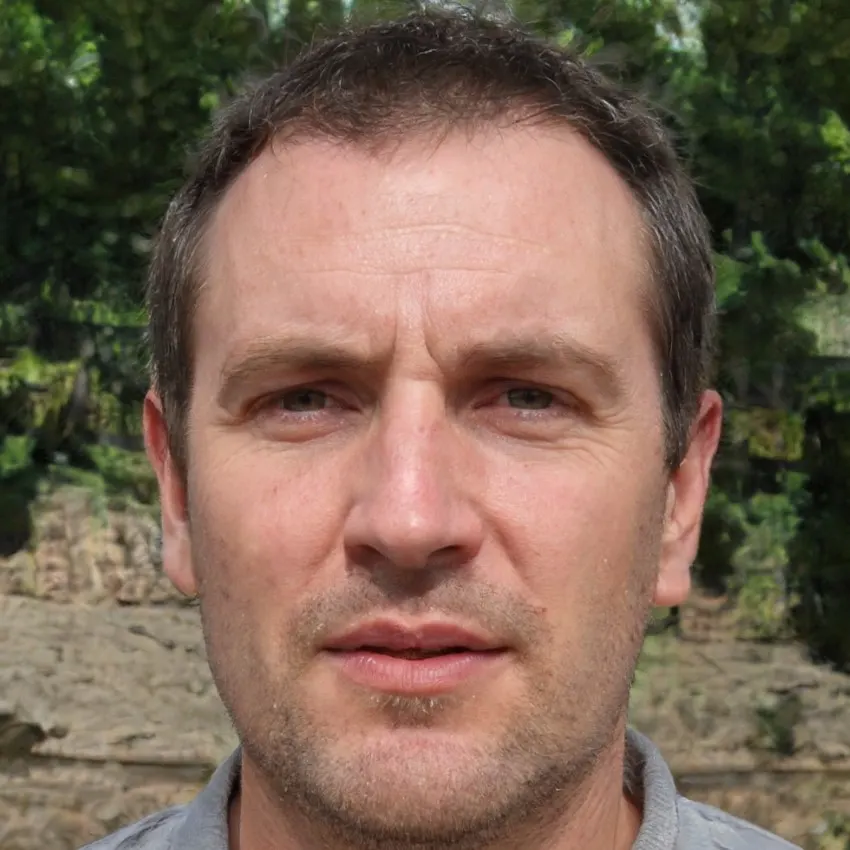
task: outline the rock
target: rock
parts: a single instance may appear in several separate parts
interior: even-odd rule
[[[48,738],[48,731],[40,724],[31,719],[25,719],[19,711],[7,707],[0,709],[0,758],[18,758],[31,752],[34,746],[43,742]]]
[[[817,754],[821,760],[828,763],[845,761],[850,762],[850,746],[838,741],[817,742]]]
[[[34,531],[30,546],[32,551],[23,550],[0,560],[0,594],[33,597],[54,602],[135,606],[150,604],[182,607],[187,603],[161,572],[161,538],[158,520],[153,510],[140,506],[123,508],[119,510],[106,509],[83,491],[71,488],[43,499],[34,507]]]

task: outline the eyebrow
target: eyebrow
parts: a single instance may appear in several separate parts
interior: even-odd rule
[[[458,362],[466,368],[567,368],[589,372],[605,393],[613,397],[621,395],[625,390],[625,380],[622,367],[618,360],[567,335],[559,335],[552,337],[521,337],[488,341],[474,344],[463,351]]]
[[[616,359],[567,335],[559,335],[552,337],[498,337],[455,349],[451,358],[455,368],[471,370],[502,369],[568,369],[588,372],[606,395],[617,397],[625,391],[625,380],[621,366]],[[384,358],[366,354],[364,348],[306,337],[258,339],[225,362],[220,374],[218,400],[221,406],[228,407],[239,394],[240,388],[261,376],[287,371],[380,372]]]
[[[320,342],[312,338],[285,337],[270,339],[260,339],[253,342],[236,356],[227,359],[221,370],[219,380],[218,403],[226,408],[239,393],[239,389],[259,377],[277,372],[307,370],[337,371],[342,372],[378,368],[378,363],[351,347],[331,342]]]

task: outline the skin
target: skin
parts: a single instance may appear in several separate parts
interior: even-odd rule
[[[629,688],[650,607],[681,603],[687,595],[711,464],[720,433],[721,405],[715,392],[703,395],[685,462],[672,473],[665,468],[659,371],[643,306],[649,282],[640,213],[628,189],[599,153],[568,130],[514,127],[432,141],[415,139],[380,157],[346,145],[309,140],[261,154],[224,197],[208,234],[208,271],[196,319],[195,384],[189,416],[189,467],[185,483],[172,462],[159,398],[149,393],[144,418],[147,446],[161,486],[165,569],[181,591],[198,595],[213,675],[245,747],[241,789],[230,810],[231,846],[245,850],[335,848],[630,848],[640,824],[640,810],[623,790],[624,727]],[[383,697],[343,678],[319,648],[331,632],[387,612],[414,622],[436,616],[489,632],[510,649],[503,664],[445,697]]]

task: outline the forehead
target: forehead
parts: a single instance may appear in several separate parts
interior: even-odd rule
[[[260,337],[273,337],[290,324],[311,325],[333,335],[373,337],[381,321],[391,318],[396,336],[400,324],[430,318],[447,345],[457,345],[457,334],[498,333],[498,324],[576,328],[600,341],[620,332],[642,314],[649,266],[640,211],[629,189],[599,152],[577,134],[561,128],[517,127],[433,140],[415,139],[382,153],[318,139],[267,149],[231,187],[212,220],[207,243],[209,276],[203,288],[198,315],[200,337],[209,329],[221,345],[239,346]]]

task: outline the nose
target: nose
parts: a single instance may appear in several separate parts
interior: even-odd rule
[[[346,549],[354,563],[411,573],[449,569],[469,564],[478,554],[483,542],[483,520],[473,498],[475,478],[454,425],[448,420],[442,400],[424,392],[415,400],[411,394],[386,403],[364,450],[361,481],[345,527]]]

